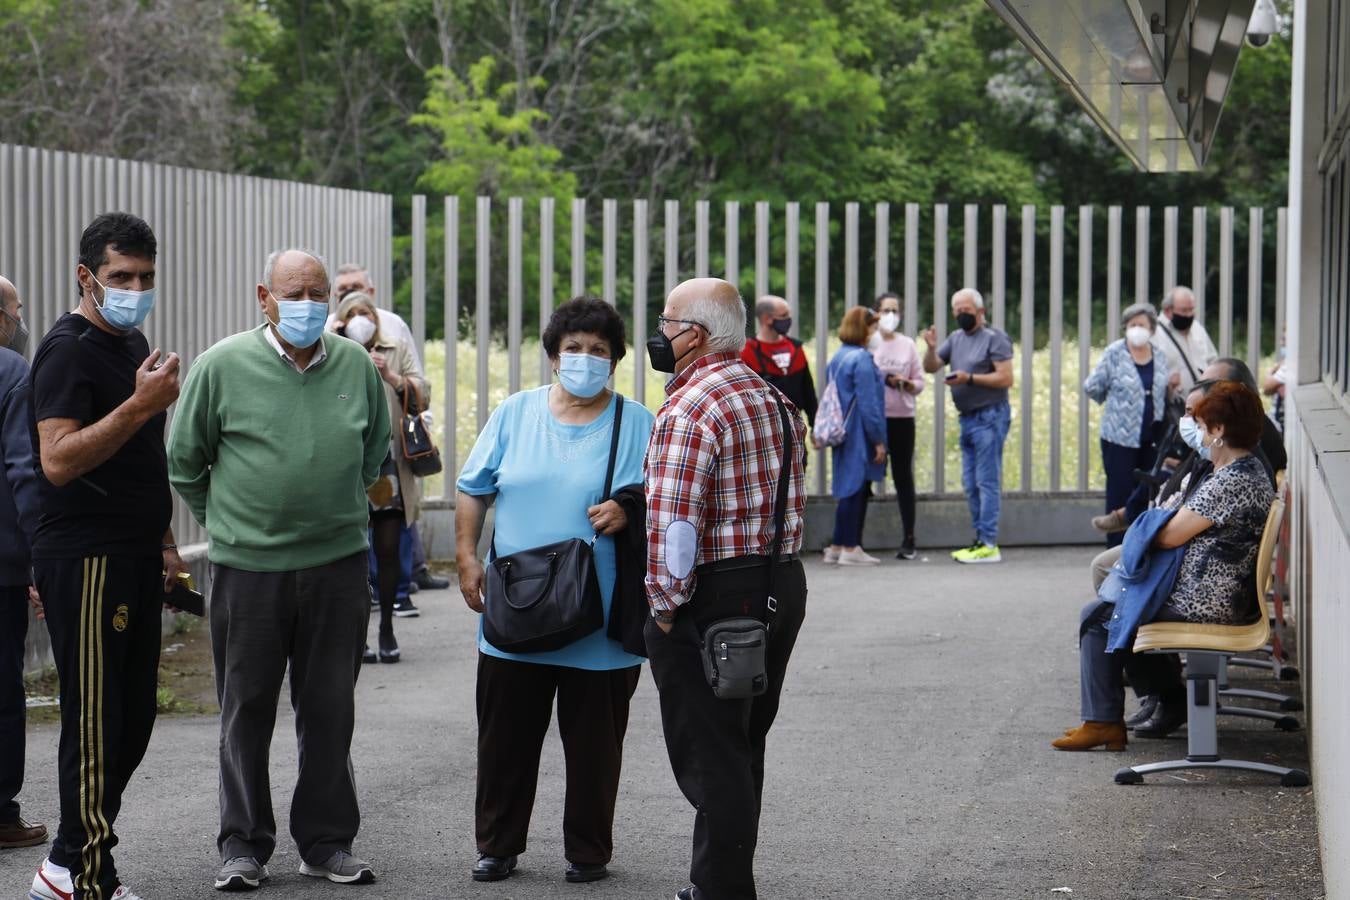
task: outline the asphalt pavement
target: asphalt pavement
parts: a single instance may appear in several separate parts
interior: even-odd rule
[[[1090,548],[1006,550],[1002,565],[961,567],[941,553],[866,569],[841,569],[808,560],[808,611],[770,741],[757,867],[761,898],[1267,898],[1314,898],[1322,896],[1311,789],[1285,789],[1267,778],[1232,774],[1157,776],[1141,787],[1115,786],[1111,775],[1121,765],[1184,755],[1184,739],[1133,742],[1125,753],[1052,751],[1049,741],[1078,720],[1076,632],[1078,610],[1088,597]],[[354,851],[375,866],[380,880],[370,886],[337,886],[303,877],[285,826],[297,760],[292,716],[284,694],[273,747],[273,795],[282,833],[262,897],[480,898],[484,900],[672,898],[687,879],[692,812],[676,787],[666,759],[653,683],[645,671],[633,703],[616,822],[612,878],[586,886],[562,880],[562,759],[555,729],[546,743],[530,841],[516,876],[496,884],[473,883],[468,874],[473,862],[475,620],[453,590],[417,594],[421,618],[396,620],[404,662],[365,667],[358,685],[358,720],[353,756],[364,818]],[[215,897],[218,721],[215,717],[161,719],[145,760],[124,797],[116,859],[123,878],[144,900]],[[25,815],[55,823],[56,725],[29,728]],[[1305,740],[1255,723],[1223,723],[1221,744],[1249,757],[1306,766]],[[43,850],[0,850],[0,897],[23,897]]]

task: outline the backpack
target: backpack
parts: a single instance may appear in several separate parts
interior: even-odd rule
[[[843,410],[835,378],[831,377],[820,400],[813,429],[813,435],[817,443],[822,446],[836,447],[842,445],[847,435],[847,425],[856,404],[856,396],[846,412]]]

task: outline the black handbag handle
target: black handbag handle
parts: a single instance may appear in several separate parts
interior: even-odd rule
[[[535,606],[547,596],[555,579],[557,571],[557,553],[549,553],[548,558],[548,575],[537,595],[529,603],[518,604],[511,601],[510,585],[508,579],[511,564],[509,560],[503,564],[505,571],[501,571],[502,582],[505,589],[507,603],[514,609],[522,610],[529,609]]]

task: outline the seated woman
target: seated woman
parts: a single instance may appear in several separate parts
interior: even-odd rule
[[[1210,455],[1214,470],[1158,533],[1152,547],[1185,549],[1172,590],[1154,621],[1183,621],[1218,624],[1244,624],[1258,614],[1255,579],[1258,550],[1266,517],[1275,496],[1262,465],[1252,454],[1260,439],[1264,414],[1258,394],[1242,384],[1227,382],[1215,385],[1195,406],[1193,416],[1201,442]],[[1125,743],[1123,669],[1138,695],[1157,694],[1161,699],[1151,719],[1135,730],[1136,736],[1162,737],[1186,721],[1185,689],[1170,655],[1134,654],[1131,646],[1107,653],[1108,627],[1114,605],[1094,600],[1084,611],[1085,621],[1080,646],[1080,689],[1083,723],[1052,743],[1061,750],[1124,749]]]

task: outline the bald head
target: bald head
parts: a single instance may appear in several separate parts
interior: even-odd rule
[[[12,316],[18,317],[19,300],[17,289],[11,281],[0,275],[0,309]]]
[[[714,278],[695,278],[680,283],[668,295],[663,314],[666,319],[675,320],[665,332],[677,345],[677,358],[690,361],[712,353],[739,352],[745,344],[746,312],[745,306],[736,288],[725,280]]]
[[[328,304],[330,292],[330,284],[325,262],[317,253],[299,249],[287,249],[273,252],[267,259],[263,275],[263,281],[257,287],[257,300],[265,318],[271,322],[279,321],[277,301],[310,301]]]

